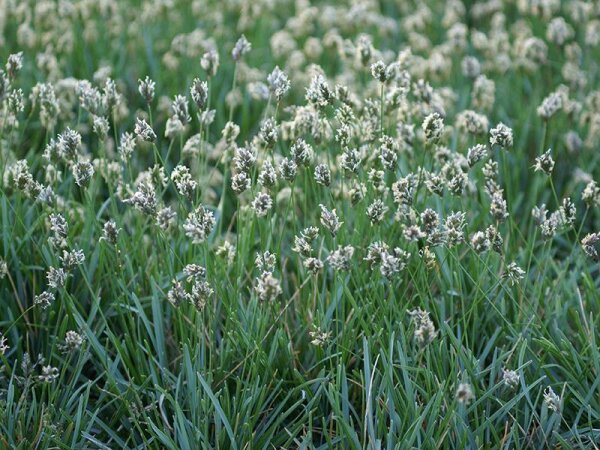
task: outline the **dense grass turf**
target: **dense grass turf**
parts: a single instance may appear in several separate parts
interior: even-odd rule
[[[7,63],[0,75],[0,301],[0,447],[5,448],[94,448],[219,449],[598,448],[600,440],[599,270],[597,252],[600,226],[598,177],[600,8],[596,2],[514,1],[339,2],[271,1],[0,1],[0,57]]]

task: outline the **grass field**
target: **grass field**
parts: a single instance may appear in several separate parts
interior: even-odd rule
[[[547,0],[427,1],[187,0],[0,0],[0,448],[13,449],[552,449],[600,448],[600,189],[596,181],[600,173],[600,2]]]

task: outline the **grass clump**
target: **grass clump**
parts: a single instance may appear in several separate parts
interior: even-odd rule
[[[600,8],[589,2],[439,2],[348,2],[76,1],[0,1],[0,169],[0,299],[0,448],[312,449],[497,448],[595,448],[600,441],[599,256],[600,231],[597,142],[600,135],[599,52]]]

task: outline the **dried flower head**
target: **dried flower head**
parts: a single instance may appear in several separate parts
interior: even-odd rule
[[[177,280],[173,280],[171,289],[168,291],[167,296],[168,301],[174,306],[176,307],[185,302],[188,301],[189,296],[181,282]]]
[[[485,233],[481,231],[477,231],[472,235],[471,240],[471,246],[477,253],[481,253],[486,251],[490,249],[491,243]]]
[[[216,50],[211,50],[203,54],[200,61],[202,69],[203,69],[207,72],[207,76],[211,77],[215,76],[219,66],[219,55]]]
[[[49,383],[50,383],[56,380],[59,376],[59,372],[58,368],[48,365],[42,367],[41,373],[38,377],[38,380],[42,382]]]
[[[23,66],[23,52],[19,52],[14,54],[10,54],[7,59],[6,68],[6,72],[9,78],[14,80],[19,72]]]
[[[156,223],[161,230],[165,231],[169,229],[174,224],[177,214],[170,206],[162,208],[156,212]]]
[[[389,209],[383,202],[381,199],[377,199],[369,205],[366,212],[367,216],[372,224],[380,223],[383,220],[386,213]]]
[[[176,95],[173,100],[171,107],[171,111],[173,115],[177,117],[182,124],[190,123],[191,117],[189,113],[187,98],[181,95]]]
[[[59,258],[63,266],[66,271],[70,271],[77,266],[83,264],[85,261],[85,256],[82,250],[73,250],[71,251],[63,250],[63,255]]]
[[[268,118],[262,122],[258,136],[260,141],[264,147],[268,149],[273,147],[277,141],[278,135],[277,126],[275,120],[272,118]]]
[[[138,90],[140,94],[148,104],[152,102],[155,96],[155,89],[156,85],[154,81],[147,76],[146,76],[144,80],[138,79]]]
[[[237,173],[231,177],[231,189],[238,195],[247,190],[252,186],[252,180],[249,175],[245,172]]]
[[[563,97],[561,93],[557,92],[553,92],[543,100],[542,104],[537,108],[537,114],[543,119],[547,121],[559,111],[563,108]]]
[[[137,137],[143,141],[151,142],[155,141],[157,137],[155,133],[148,123],[147,123],[145,119],[136,118],[136,123],[134,131]]]
[[[422,128],[427,142],[436,143],[440,140],[444,127],[444,123],[442,118],[436,111],[426,116],[422,124]]]
[[[596,206],[600,205],[600,189],[595,181],[591,179],[587,184],[582,192],[581,197],[588,207]]]
[[[192,212],[190,212],[183,226],[186,235],[192,239],[192,243],[197,244],[204,242],[208,237],[214,227],[216,221],[213,213],[205,208],[205,207],[201,205]]]
[[[157,211],[158,201],[155,189],[150,182],[140,183],[137,191],[128,199],[124,200],[125,203],[129,203],[142,212],[150,216],[155,216]]]
[[[319,108],[323,108],[329,104],[334,98],[334,94],[328,86],[324,76],[321,74],[316,74],[312,79],[306,91],[306,100],[310,103],[314,105]]]
[[[238,172],[250,172],[256,163],[257,157],[257,153],[256,149],[253,145],[249,145],[244,147],[237,147],[234,156],[233,161],[235,168]]]
[[[108,134],[109,128],[109,123],[107,118],[102,116],[98,116],[94,115],[93,118],[93,132],[97,134],[100,140],[105,140]]]
[[[66,353],[75,351],[79,349],[82,345],[85,339],[85,337],[75,331],[70,330],[66,332],[64,343],[59,346],[61,350]]]
[[[81,134],[67,127],[63,133],[58,136],[57,149],[59,156],[67,161],[72,161],[76,160],[80,148],[82,144],[82,139]]]
[[[549,409],[557,413],[560,412],[561,399],[553,390],[549,385],[544,391],[544,402]]]
[[[287,93],[290,89],[291,84],[287,75],[286,75],[277,65],[269,75],[268,74],[267,80],[269,87],[270,92],[274,95],[277,101],[280,101]]]
[[[411,254],[397,247],[391,252],[385,251],[381,252],[381,260],[380,271],[383,276],[388,279],[392,279],[393,276],[405,269]]]
[[[354,254],[354,247],[348,245],[346,246],[339,246],[335,251],[331,252],[327,259],[332,268],[337,271],[346,271],[350,270],[350,265],[352,258]]]
[[[319,327],[315,327],[309,334],[311,340],[311,344],[319,347],[323,347],[327,343],[330,338],[332,334],[331,332],[326,332],[322,331]]]
[[[585,236],[581,241],[582,247],[586,255],[594,261],[600,261],[600,256],[598,252],[598,244],[600,241],[600,233],[590,233]]]
[[[519,381],[519,376],[517,372],[513,370],[502,369],[502,378],[505,385],[511,388],[515,388],[518,385]]]
[[[251,44],[243,34],[242,34],[234,46],[232,53],[232,57],[235,62],[240,61],[244,55],[250,52],[252,47]]]
[[[49,287],[55,289],[61,289],[65,285],[68,274],[63,268],[50,267],[46,274]]]
[[[118,236],[120,230],[117,226],[116,222],[111,219],[104,223],[102,234],[100,241],[106,241],[112,245],[116,245]]]
[[[394,139],[389,136],[384,135],[380,139],[380,149],[379,158],[382,164],[385,169],[391,171],[395,170],[398,158],[398,144]]]
[[[418,308],[408,312],[415,327],[414,336],[416,343],[422,348],[426,346],[432,342],[438,334],[433,323],[430,318],[429,312],[423,310]]]
[[[205,278],[206,274],[206,268],[197,264],[187,264],[183,270],[184,273],[187,277],[186,281],[188,282],[197,281]]]
[[[271,209],[273,205],[273,200],[269,195],[265,193],[259,192],[255,198],[252,203],[252,207],[258,217],[262,217],[266,216]]]
[[[38,295],[37,294],[34,298],[34,304],[36,305],[40,305],[42,309],[46,309],[48,307],[54,302],[55,298],[55,294],[49,291],[44,291]]]
[[[274,277],[273,273],[268,271],[264,271],[257,279],[256,285],[255,289],[260,300],[263,301],[274,301],[282,292],[281,286],[279,280]]]
[[[196,280],[193,285],[191,292],[188,296],[189,301],[193,304],[197,311],[202,311],[214,293],[214,290],[208,282],[203,280]]]
[[[0,258],[0,280],[4,279],[8,273],[8,267],[7,263],[4,259]]]
[[[499,222],[504,222],[508,218],[509,214],[507,208],[506,200],[503,198],[502,191],[498,190],[492,194],[492,199],[490,207],[490,211],[493,217]]]
[[[496,127],[490,130],[490,145],[496,145],[503,148],[508,149],[513,146],[513,132],[511,128],[500,122]]]
[[[463,75],[468,78],[473,79],[477,78],[481,72],[481,65],[478,59],[472,56],[465,56],[461,62],[461,66]]]
[[[315,276],[320,272],[321,272],[324,266],[322,261],[320,259],[312,257],[309,257],[304,260],[303,264],[307,271],[314,276]]]
[[[121,136],[118,148],[119,153],[120,157],[123,162],[127,162],[131,157],[135,149],[136,143],[134,135],[128,132],[124,132]]]
[[[518,283],[523,279],[525,275],[525,271],[518,266],[515,262],[510,262],[512,263],[508,264],[503,275],[504,278],[508,279],[509,283],[513,286]]]
[[[290,153],[292,158],[297,165],[305,166],[309,165],[313,157],[314,152],[311,145],[302,139],[298,139],[290,148]]]
[[[386,70],[386,66],[384,62],[379,60],[371,65],[371,73],[374,79],[375,79],[382,83],[386,83],[389,79],[388,78],[388,73]]]
[[[331,210],[327,209],[324,205],[320,204],[321,212],[321,224],[330,232],[333,237],[335,237],[340,229],[343,222],[340,221],[338,217],[335,209]]]
[[[331,173],[328,164],[318,164],[314,170],[314,177],[316,182],[324,186],[329,186],[331,183]]]
[[[195,78],[192,83],[190,90],[190,92],[192,99],[200,111],[204,110],[207,104],[208,98],[208,83],[199,79],[200,78]]]
[[[197,182],[192,178],[189,168],[181,164],[176,166],[173,170],[171,174],[171,179],[175,185],[177,190],[179,194],[191,200],[195,191],[197,186]]]
[[[265,161],[262,167],[258,177],[258,183],[267,188],[271,188],[276,184],[277,180],[277,173],[274,167],[270,161]]]
[[[65,219],[61,214],[52,214],[49,216],[50,228],[53,234],[49,239],[50,244],[56,247],[60,248],[66,246],[66,240],[68,232],[68,224]]]
[[[473,392],[472,387],[469,383],[460,383],[456,391],[455,396],[458,402],[467,405],[476,398]]]
[[[7,344],[7,340],[5,336],[1,333],[0,334],[0,356],[2,356],[6,354],[6,353],[10,348]]]
[[[255,259],[255,263],[258,269],[262,272],[267,271],[271,272],[274,270],[277,260],[277,255],[269,251],[265,251],[265,252],[257,254]]]
[[[83,160],[76,163],[72,168],[75,181],[78,186],[83,187],[87,185],[91,179],[94,173],[94,168],[92,164],[88,161]]]
[[[548,149],[546,152],[536,158],[534,166],[534,170],[543,172],[547,175],[551,174],[554,168],[555,163],[551,155],[551,149]]]
[[[458,114],[456,120],[457,127],[462,130],[468,133],[476,136],[485,135],[488,130],[488,120],[486,116],[471,110],[465,110]]]

